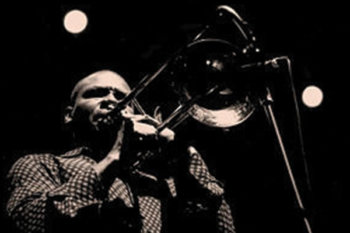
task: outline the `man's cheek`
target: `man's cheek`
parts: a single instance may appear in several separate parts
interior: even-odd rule
[[[76,109],[80,111],[80,112],[84,112],[91,113],[96,109],[97,105],[93,103],[89,102],[79,102],[81,103],[77,104]]]
[[[90,121],[89,119],[91,114],[91,111],[87,110],[89,109],[83,108],[77,107],[79,108],[76,108],[74,113],[73,114],[73,118],[77,121],[85,121],[89,120]]]

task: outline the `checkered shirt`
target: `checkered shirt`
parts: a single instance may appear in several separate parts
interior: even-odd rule
[[[133,187],[121,179],[116,178],[109,188],[105,188],[101,179],[92,167],[96,162],[91,157],[84,155],[85,148],[78,148],[59,156],[48,154],[33,154],[22,157],[12,167],[8,175],[11,194],[7,204],[8,215],[13,219],[16,226],[21,232],[32,233],[43,233],[56,232],[52,224],[53,218],[61,217],[65,219],[78,219],[83,209],[90,207],[94,207],[88,220],[84,220],[79,223],[87,226],[91,218],[94,222],[94,216],[102,215],[101,210],[103,206],[113,205],[116,200],[122,203],[124,210],[137,209],[137,214],[130,219],[140,218],[140,227],[136,229],[135,224],[126,221],[127,227],[121,231],[118,227],[106,229],[102,226],[96,229],[100,232],[128,232],[128,226],[137,230],[129,232],[155,233],[166,232],[163,220],[167,218],[164,210],[166,199],[176,199],[178,195],[176,185],[176,180],[171,177],[163,181],[169,193],[165,198],[152,192],[131,191]],[[223,190],[219,183],[209,172],[208,168],[199,154],[194,148],[189,148],[189,155],[188,172],[202,189],[220,202],[216,207],[216,232],[230,233],[235,231],[229,205],[225,201],[223,197]],[[160,182],[154,177],[154,186]],[[125,216],[122,212],[120,216]]]

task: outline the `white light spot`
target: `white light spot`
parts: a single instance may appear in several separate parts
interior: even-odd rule
[[[305,105],[310,108],[314,108],[319,106],[322,103],[323,99],[323,94],[322,90],[319,87],[312,85],[305,88],[302,94],[302,100]]]
[[[80,10],[71,10],[65,15],[64,20],[64,26],[67,31],[73,34],[77,34],[82,32],[86,27],[88,23],[88,19],[85,13]]]

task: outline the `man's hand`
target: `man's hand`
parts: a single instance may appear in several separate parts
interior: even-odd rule
[[[130,109],[126,109],[121,112],[121,117],[123,118],[123,122],[119,130],[114,144],[110,151],[105,158],[95,165],[94,167],[98,174],[102,174],[111,164],[117,163],[121,160],[133,160],[136,158],[131,154],[139,153],[143,153],[147,152],[147,150],[151,151],[160,146],[164,143],[173,141],[175,137],[175,133],[171,130],[167,128],[164,129],[159,133],[156,127],[160,125],[160,122],[153,118],[147,115],[133,114]],[[129,153],[125,155],[122,155],[122,151]],[[127,165],[128,163],[123,165]]]
[[[138,115],[130,113],[126,111],[122,111],[122,115],[126,120],[131,122],[132,124],[132,131],[142,139],[146,139],[148,138],[157,140],[160,139],[164,140],[168,142],[173,141],[175,137],[175,133],[171,130],[167,128],[164,129],[160,132],[155,128],[161,124],[161,123],[148,115]]]

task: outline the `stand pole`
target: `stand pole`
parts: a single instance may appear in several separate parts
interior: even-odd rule
[[[307,218],[307,216],[305,216],[305,209],[298,189],[294,176],[287,154],[281,135],[272,107],[273,99],[270,91],[267,87],[266,89],[267,93],[265,99],[261,101],[263,107],[267,116],[271,122],[274,130],[275,134],[276,135],[283,159],[287,169],[288,175],[292,185],[293,189],[297,202],[303,216],[304,214],[303,219],[306,229],[308,233],[312,233],[311,227],[309,222]]]

